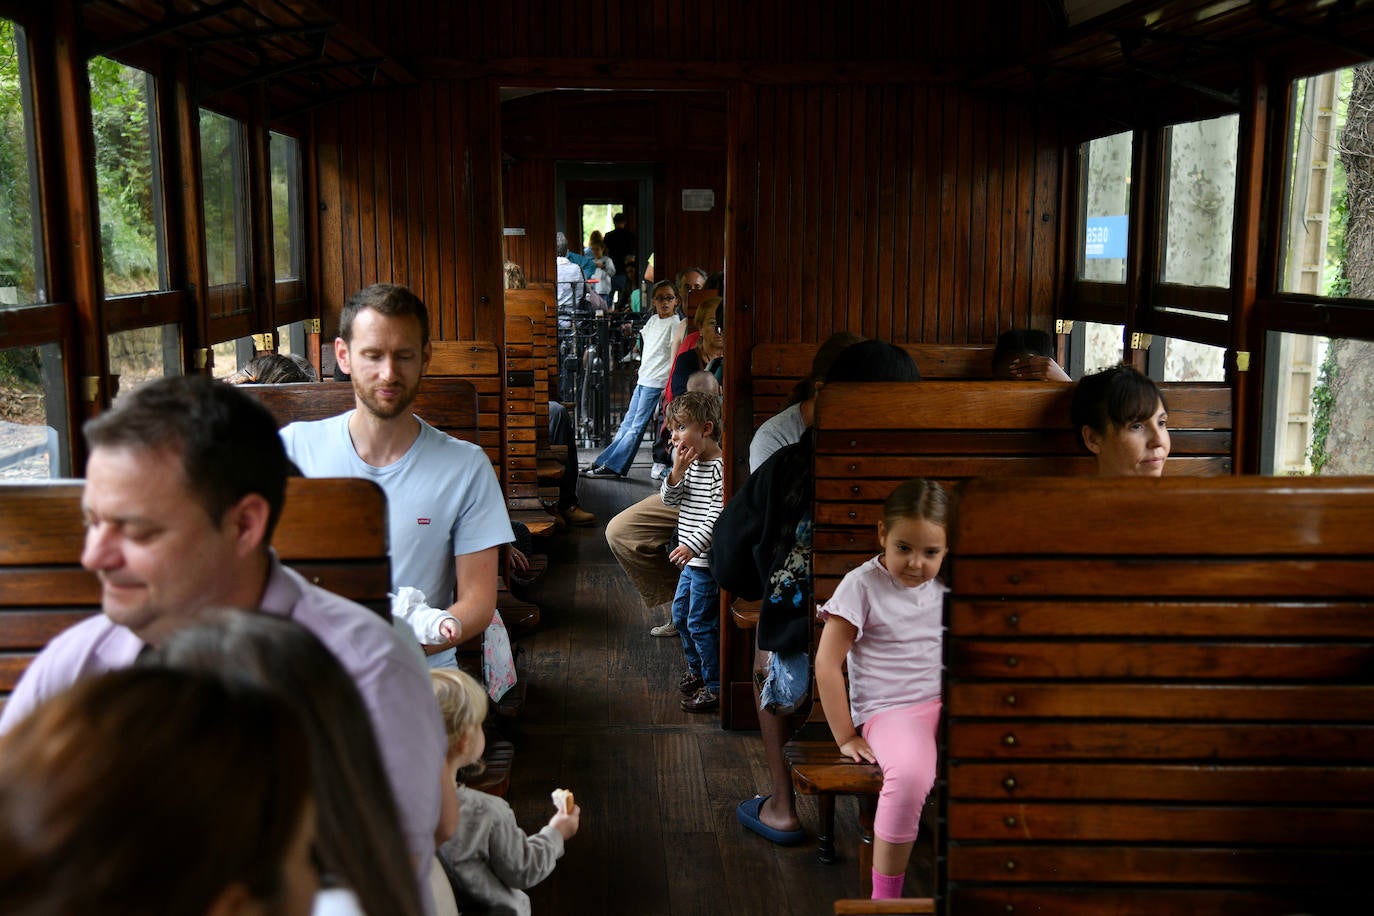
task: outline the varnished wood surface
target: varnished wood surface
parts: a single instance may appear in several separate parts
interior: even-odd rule
[[[757,732],[723,732],[716,716],[682,713],[675,686],[684,665],[678,640],[650,638],[648,628],[667,619],[663,611],[648,611],[607,550],[603,524],[618,510],[650,493],[646,463],[633,467],[630,480],[579,481],[579,501],[601,520],[595,528],[575,529],[548,542],[550,570],[528,595],[542,606],[539,631],[520,640],[530,677],[526,706],[516,724],[516,763],[510,798],[523,829],[534,830],[552,814],[547,794],[557,786],[573,789],[583,810],[582,828],[551,877],[530,891],[534,912],[590,914],[830,914],[835,900],[859,895],[854,853],[858,843],[856,802],[850,797],[837,803],[838,849],[851,856],[827,867],[816,862],[814,840],[794,848],[776,847],[744,830],[735,819],[735,805],[767,788],[766,765]],[[933,866],[928,840],[922,839],[907,879],[907,893],[930,895]],[[799,801],[804,824],[814,837],[817,814],[813,798]]]

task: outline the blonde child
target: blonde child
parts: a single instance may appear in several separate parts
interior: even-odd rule
[[[904,875],[916,837],[922,808],[936,775],[936,729],[941,708],[941,671],[942,607],[945,588],[937,577],[947,551],[948,497],[937,483],[916,478],[899,485],[886,500],[878,531],[882,553],[845,575],[832,598],[819,609],[825,622],[815,661],[815,675],[826,718],[841,752],[853,760],[879,764],[884,776],[876,812],[872,878],[874,899],[901,897]],[[848,698],[842,669],[847,657],[849,678]]]
[[[678,508],[678,544],[669,555],[669,560],[682,569],[672,606],[673,619],[686,655],[687,669],[678,688],[685,695],[680,704],[686,712],[705,712],[718,708],[720,687],[719,642],[719,590],[710,570],[708,552],[715,522],[723,507],[723,462],[721,446],[721,397],[703,392],[685,391],[667,405],[667,424],[674,448],[672,469],[665,479],[661,492],[663,505]]]
[[[509,805],[504,800],[457,783],[459,770],[480,760],[486,744],[482,725],[489,704],[485,689],[474,679],[459,669],[446,668],[429,671],[449,739],[445,770],[446,792],[456,787],[458,805],[456,830],[439,847],[439,857],[452,882],[461,912],[525,916],[530,913],[530,900],[523,891],[549,876],[564,851],[565,842],[577,833],[580,823],[580,807],[574,806],[570,814],[559,810],[537,834],[527,836],[520,828]],[[452,823],[452,816],[446,812],[445,822]]]

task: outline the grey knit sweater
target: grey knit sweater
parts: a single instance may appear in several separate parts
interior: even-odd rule
[[[530,916],[530,902],[524,891],[550,875],[564,851],[564,839],[558,831],[547,825],[535,834],[527,836],[518,824],[511,808],[503,799],[461,785],[457,788],[460,806],[459,826],[454,835],[439,847],[439,857],[453,885],[462,914],[490,914],[494,916]]]

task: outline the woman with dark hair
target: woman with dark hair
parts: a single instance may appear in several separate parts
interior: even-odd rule
[[[1161,476],[1170,451],[1171,442],[1167,422],[1167,408],[1161,391],[1153,380],[1131,367],[1122,365],[1085,377],[1077,384],[1071,406],[1071,419],[1085,446],[1096,457],[1098,476]]]
[[[203,622],[177,632],[141,662],[212,674],[243,681],[277,695],[298,713],[307,733],[319,823],[319,851],[325,880],[351,890],[367,916],[415,916],[422,911],[396,808],[365,707],[356,687],[333,654],[311,633],[291,620],[263,613],[223,610],[208,613]]]
[[[262,690],[191,672],[136,668],[90,677],[39,705],[0,740],[0,911],[10,916],[99,913],[108,916],[223,916],[264,911],[283,916],[309,916],[318,881],[310,855],[316,837],[308,745],[299,719],[282,699]]]

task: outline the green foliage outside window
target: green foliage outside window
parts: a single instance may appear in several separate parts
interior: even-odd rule
[[[146,72],[97,56],[88,63],[100,227],[106,294],[111,295],[160,289],[159,250],[154,189],[156,175],[152,126],[150,120],[151,80]]]
[[[27,131],[17,30],[12,22],[0,18],[0,307],[33,302],[36,296],[33,213],[30,168],[26,138]]]

